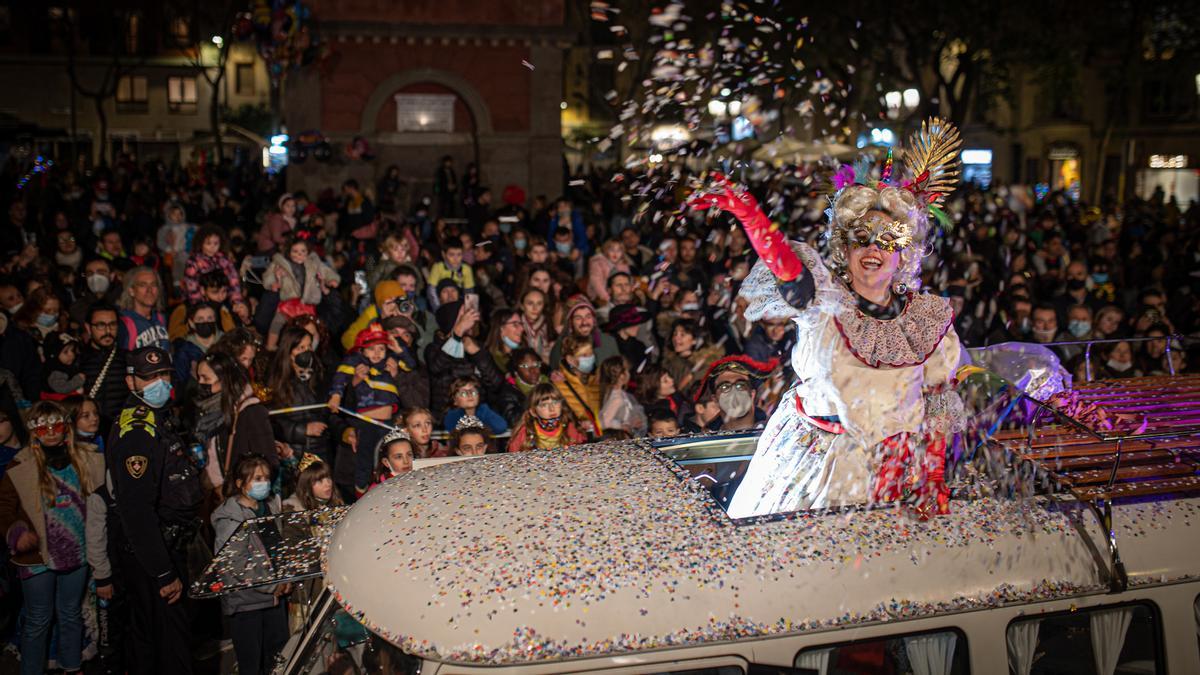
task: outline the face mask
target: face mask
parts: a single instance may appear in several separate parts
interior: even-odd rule
[[[86,282],[88,289],[95,294],[99,295],[104,293],[110,288],[110,280],[106,275],[100,274],[94,274],[87,277]]]
[[[512,340],[506,336],[501,336],[503,344],[510,349],[516,349],[520,347],[520,343]]]
[[[441,347],[442,351],[452,358],[459,359],[463,358],[465,355],[465,348],[464,344],[460,339],[450,338],[445,341]]]
[[[148,386],[144,388],[139,396],[143,401],[155,409],[163,407],[168,401],[170,397],[172,389],[172,385],[166,380],[158,379]]]
[[[293,359],[293,361],[297,377],[301,382],[306,382],[312,378],[315,361],[315,354],[311,351],[307,351],[297,354]]]
[[[578,364],[577,369],[584,374],[590,374],[593,370],[595,366],[596,358],[594,354],[585,356],[578,357]]]
[[[1035,329],[1032,331],[1036,340],[1040,342],[1049,342],[1053,340],[1055,333],[1053,330],[1043,329]]]
[[[42,444],[42,449],[47,464],[56,469],[60,470],[66,467],[70,460],[67,446],[65,442],[62,442],[54,446]]]
[[[499,222],[499,230],[503,233],[507,234],[511,231],[512,227],[511,223],[505,222]]]
[[[1070,320],[1068,326],[1069,331],[1075,338],[1081,338],[1087,334],[1091,329],[1091,324],[1089,321],[1079,320]]]
[[[515,239],[513,242],[513,246],[516,250],[521,251],[525,249],[527,245],[527,240],[523,239]]]
[[[681,307],[681,311],[700,311],[700,303],[684,303]]]
[[[1109,279],[1109,275],[1106,273],[1096,273],[1092,275],[1093,281],[1099,284],[1107,283]]]
[[[569,255],[571,251],[571,244],[568,242],[555,242],[555,247],[557,252],[561,255]]]
[[[58,320],[57,314],[40,313],[37,318],[36,321],[38,325],[44,328],[48,328],[54,326]]]
[[[1077,291],[1086,288],[1086,281],[1078,279],[1072,279],[1068,281],[1066,286],[1068,290],[1073,291]]]
[[[1030,331],[1032,324],[1030,318],[1027,317],[1020,320],[1018,327],[1021,333],[1027,333]]]
[[[209,383],[198,383],[197,387],[199,393],[202,397],[207,398],[213,395],[213,385]]]
[[[257,481],[252,482],[246,494],[251,498],[257,501],[261,501],[267,498],[270,493],[270,483],[267,481]]]
[[[733,389],[718,396],[718,404],[726,420],[740,419],[745,416],[750,410],[753,404],[752,398],[749,392],[741,391],[737,389]]]
[[[9,310],[9,314],[13,315],[17,314],[23,306],[23,302],[15,305]]]
[[[76,429],[75,433],[78,438],[83,440],[88,441],[92,440],[97,434],[93,432],[87,432],[77,429]]]
[[[194,330],[197,336],[204,339],[209,338],[216,334],[217,327],[215,322],[203,322],[194,324]]]
[[[553,432],[557,430],[561,421],[561,417],[557,417],[550,419],[543,419],[539,417],[535,417],[536,422],[541,431],[549,433]]]
[[[1132,367],[1132,363],[1128,362],[1121,362],[1110,359],[1106,362],[1109,368],[1117,372],[1123,372],[1128,370]]]

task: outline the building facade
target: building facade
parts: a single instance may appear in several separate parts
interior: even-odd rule
[[[267,105],[270,87],[266,68],[252,43],[228,45],[224,76],[218,79],[222,36],[200,35],[200,29],[183,15],[169,19],[149,3],[135,3],[108,11],[97,6],[66,7],[34,3],[0,8],[0,87],[10,94],[0,99],[0,154],[19,149],[44,154],[62,162],[76,160],[87,167],[123,154],[137,161],[190,162],[214,146],[211,110],[214,101],[212,81],[220,81],[216,104],[230,109]],[[222,138],[231,151],[239,146],[247,153],[257,152],[264,140],[237,126],[222,125]],[[68,34],[75,44],[66,45]]]
[[[291,189],[316,190],[352,177],[365,186],[374,184],[392,166],[398,167],[401,179],[408,184],[407,201],[432,193],[435,171],[444,155],[452,158],[460,178],[469,162],[478,162],[482,183],[498,192],[506,185],[518,185],[530,195],[556,196],[562,189],[562,137],[560,117],[563,97],[563,50],[569,41],[562,2],[523,0],[495,4],[458,0],[381,3],[368,0],[313,0],[312,8],[333,54],[319,67],[290,73],[283,94],[283,116],[291,137],[319,131],[335,149],[329,162],[291,163],[287,177]],[[368,159],[354,158],[340,149],[358,139],[370,148]]]

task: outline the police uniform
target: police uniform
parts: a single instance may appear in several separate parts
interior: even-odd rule
[[[110,433],[106,457],[107,479],[123,541],[113,547],[129,592],[129,605],[132,617],[129,651],[133,673],[191,673],[191,661],[186,548],[199,529],[198,511],[204,494],[199,472],[180,436],[174,431],[166,407],[155,409],[132,393]],[[168,354],[157,347],[146,347],[130,353],[126,373],[144,378],[172,371]],[[179,599],[171,605],[160,594],[160,590],[178,579],[183,586]]]

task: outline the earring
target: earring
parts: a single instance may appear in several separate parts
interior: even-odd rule
[[[901,282],[902,283],[897,283],[894,287],[895,294],[900,295],[906,295],[908,292],[908,288],[906,284]]]

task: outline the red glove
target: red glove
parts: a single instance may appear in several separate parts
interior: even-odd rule
[[[786,236],[768,218],[761,210],[756,200],[749,192],[735,188],[722,173],[713,173],[712,187],[695,192],[687,201],[691,208],[701,210],[716,208],[732,215],[740,221],[753,247],[772,273],[782,282],[792,281],[804,273],[804,266],[791,248]]]

